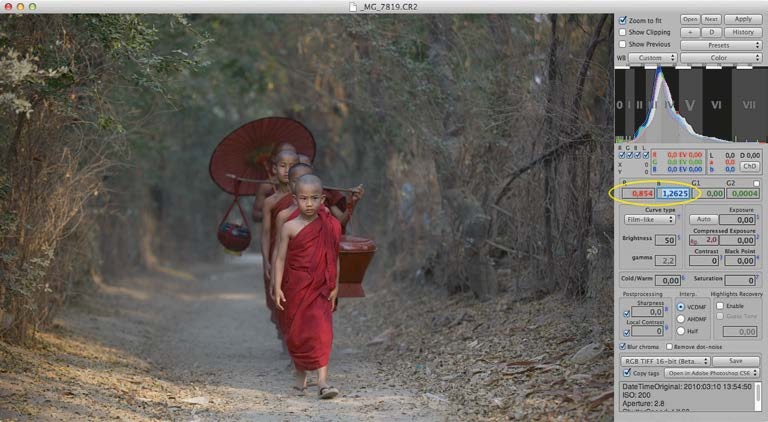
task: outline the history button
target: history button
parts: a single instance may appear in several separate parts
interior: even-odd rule
[[[725,37],[730,38],[762,38],[762,28],[745,28],[725,28]]]

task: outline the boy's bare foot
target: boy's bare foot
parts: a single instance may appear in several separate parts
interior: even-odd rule
[[[320,388],[318,393],[320,399],[332,399],[336,397],[339,393],[339,390],[332,386],[325,386]]]

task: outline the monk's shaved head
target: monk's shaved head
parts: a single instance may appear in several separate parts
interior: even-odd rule
[[[302,188],[309,188],[318,189],[322,192],[322,182],[320,178],[313,174],[305,174],[298,179],[296,183],[296,191],[298,191]]]
[[[275,155],[274,162],[277,163],[283,160],[286,160],[298,162],[298,156],[295,151],[289,150],[282,150],[284,151],[280,151]]]
[[[278,162],[280,157],[281,153],[286,152],[292,152],[293,154],[297,154],[296,148],[292,144],[284,142],[275,146],[273,150],[272,157],[272,163],[274,164]],[[298,160],[298,154],[297,156],[297,162]]]
[[[291,144],[287,142],[284,142],[277,145],[274,150],[275,154],[281,151],[289,150],[295,152],[297,151],[295,147]]]
[[[300,163],[293,165],[289,170],[289,178],[293,179],[298,174],[300,178],[302,175],[311,173],[313,172],[313,168],[310,164]]]
[[[309,156],[299,153],[298,154],[299,163],[311,165],[312,163],[312,161]]]

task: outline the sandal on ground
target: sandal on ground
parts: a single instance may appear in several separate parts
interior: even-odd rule
[[[328,387],[324,387],[320,388],[319,393],[319,398],[322,399],[331,399],[335,397],[339,394],[339,390],[334,387],[330,386],[326,386]]]
[[[306,394],[307,387],[299,387],[294,385],[293,387],[292,385],[293,390],[295,390],[299,393],[297,394],[301,396],[307,395]]]

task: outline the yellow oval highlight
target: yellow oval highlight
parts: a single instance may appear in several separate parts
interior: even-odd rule
[[[659,206],[663,205],[668,206],[684,205],[701,198],[703,192],[698,187],[688,183],[676,181],[659,179],[649,179],[647,180],[643,180],[628,182],[613,186],[608,192],[608,196],[615,201],[624,204],[636,206]],[[615,197],[613,193],[617,188],[648,183],[659,184],[663,185],[670,184],[692,188],[698,193],[691,198],[683,201],[673,202],[643,203],[636,202]],[[654,192],[654,196],[658,186],[653,186]]]

